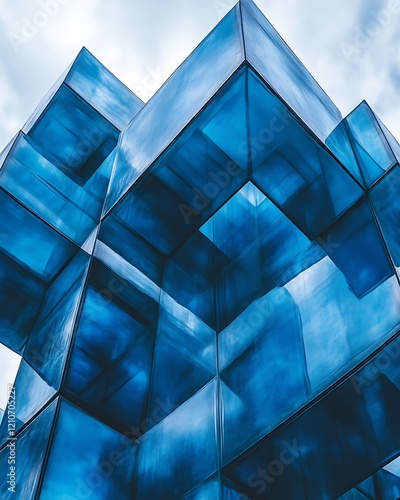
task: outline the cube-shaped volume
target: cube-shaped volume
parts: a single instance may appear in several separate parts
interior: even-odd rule
[[[315,138],[303,124],[299,122],[281,101],[269,90],[267,86],[253,71],[249,71],[249,123],[251,166],[254,182],[281,208],[284,213],[300,227],[305,234],[315,237],[341,214],[357,201],[363,193],[361,186],[350,175],[325,146]]]
[[[382,179],[372,188],[370,192],[371,200],[388,248],[398,273],[400,273],[400,228],[399,224],[400,210],[400,166],[397,165]]]
[[[326,143],[354,176],[368,188],[384,175],[384,173],[400,161],[400,146],[394,137],[371,109],[367,103],[364,101],[350,113],[327,138]]]
[[[61,383],[79,308],[89,265],[89,256],[81,250],[55,279],[48,288],[41,304],[23,353],[23,359],[15,381],[16,395],[15,415],[16,419],[16,432],[31,420],[60,388]],[[0,445],[7,437],[7,423],[5,419],[0,426]]]
[[[0,273],[1,277],[0,288],[1,307],[0,324],[0,341],[16,352],[22,352],[26,340],[34,326],[41,302],[51,283],[76,254],[79,248],[0,189],[0,202],[2,214],[0,221]]]
[[[0,185],[22,203],[76,243],[82,244],[99,221],[112,169],[114,158],[111,154],[116,145],[120,131],[141,108],[141,102],[84,49],[78,57],[62,83],[39,107],[4,155],[0,172]]]
[[[229,482],[235,486],[237,492],[242,492],[253,498],[276,500],[296,498],[300,500],[321,499],[336,499],[361,482],[363,491],[373,491],[366,498],[378,498],[393,499],[398,497],[379,495],[381,491],[395,491],[387,476],[377,489],[364,481],[377,470],[391,462],[398,455],[400,447],[400,429],[398,423],[398,414],[400,410],[400,379],[396,355],[399,351],[399,340],[396,339],[365,366],[277,433],[268,437],[250,452],[228,466],[223,472]],[[394,463],[392,471],[398,470]]]
[[[92,265],[79,323],[77,327],[66,379],[66,390],[77,398],[102,420],[123,432],[140,436],[140,426],[145,416],[152,362],[157,302],[140,289],[140,284],[132,283],[95,259]]]

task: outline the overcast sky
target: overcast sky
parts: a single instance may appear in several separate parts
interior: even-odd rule
[[[47,91],[78,53],[84,45],[141,98],[147,100],[234,4],[233,0],[102,0],[0,0],[0,151],[22,126]],[[400,0],[256,0],[257,4],[345,115],[363,99],[367,100],[396,137],[400,139],[400,93]],[[10,356],[5,357],[0,349],[0,377],[2,370],[7,383],[16,364]],[[0,408],[4,397],[4,391],[0,389]],[[44,13],[50,7],[52,14],[51,18]],[[35,28],[34,23],[41,24],[41,28]]]
[[[0,0],[0,150],[23,124],[47,91],[84,45],[140,97],[146,101],[170,74],[234,4],[234,0],[115,0],[111,2],[103,0]],[[362,100],[366,99],[396,136],[400,138],[400,121],[396,119],[400,108],[400,0],[301,0],[256,0],[258,5],[345,115]],[[53,16],[46,21],[45,6],[52,4]],[[38,29],[28,23],[44,25]]]

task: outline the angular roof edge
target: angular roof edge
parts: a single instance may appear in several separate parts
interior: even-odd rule
[[[120,143],[120,150],[129,165],[118,169],[118,182],[114,176],[105,209],[107,213],[117,201],[129,188],[138,177],[159,155],[209,101],[242,64],[248,63],[286,104],[323,142],[327,136],[342,119],[341,113],[254,3],[250,0],[240,0],[204,39],[152,97],[122,133]],[[156,136],[151,131],[155,126],[158,132]]]

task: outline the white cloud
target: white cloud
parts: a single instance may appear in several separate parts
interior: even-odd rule
[[[0,150],[26,120],[47,91],[84,45],[126,84],[137,91],[141,98],[148,99],[167,77],[184,59],[232,6],[234,0],[171,0],[167,2],[131,0],[116,0],[111,3],[104,0],[44,0],[33,2],[26,0],[11,3],[5,0],[0,0],[0,132]],[[346,57],[342,44],[354,44],[354,37],[370,28],[369,23],[387,10],[390,0],[338,0],[334,2],[322,2],[318,0],[288,1],[270,0],[255,1],[345,115],[362,100],[366,99],[396,136],[400,138],[400,124],[397,119],[396,109],[400,106],[400,96],[397,89],[400,76],[396,71],[400,60],[400,36],[396,30],[400,14],[393,14],[376,36],[370,37],[368,43],[354,58]],[[40,12],[56,2],[63,3],[58,10],[28,43],[22,44],[16,53],[9,39],[10,33],[20,33],[26,20],[31,21]],[[154,73],[160,75],[155,80],[148,76]]]

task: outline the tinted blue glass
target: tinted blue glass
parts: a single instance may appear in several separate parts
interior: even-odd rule
[[[75,242],[81,244],[99,221],[102,207],[110,176],[113,162],[113,154],[104,162],[83,185],[70,177],[64,170],[37,151],[28,137],[21,133],[18,137],[0,172],[0,183],[3,188],[18,199],[30,209]]]
[[[252,165],[253,179],[271,198],[290,219],[294,220],[306,234],[315,237],[362,195],[362,189],[326,149],[288,112],[286,107],[271,92],[254,73],[249,72],[249,112],[251,144],[250,150]]]
[[[28,271],[45,282],[50,282],[62,268],[77,252],[78,248],[39,219],[2,191],[0,191],[0,202],[2,209],[2,216],[0,220],[0,232],[3,236],[0,240],[0,249]]]
[[[184,496],[184,500],[210,500],[208,499],[219,500],[220,498],[220,485],[219,480],[217,475],[215,477],[205,482],[196,488],[188,494]]]
[[[108,217],[100,237],[108,246],[119,250],[124,244],[119,241],[131,241],[133,245],[150,246],[150,257],[154,254],[153,262],[158,260],[157,254],[166,255],[171,253],[189,237],[207,218],[220,205],[235,191],[247,176],[247,146],[245,94],[246,71],[240,71],[215,98],[199,118],[188,127],[184,133],[159,160],[142,180],[138,182]],[[133,263],[139,261],[133,250],[122,254]],[[125,239],[114,236],[115,232],[110,226],[128,233]],[[242,149],[233,146],[241,143]],[[229,126],[230,134],[225,133]]]
[[[97,261],[92,264],[88,286],[69,364],[66,389],[94,409],[97,414],[123,432],[127,431],[132,427],[140,425],[144,417],[145,406],[147,402],[153,345],[154,325],[157,309],[155,302],[133,285]]]
[[[146,105],[142,111],[123,133],[120,152],[105,210],[110,209],[119,198],[182,130],[240,65],[244,60],[243,40],[241,35],[239,10],[236,6],[206,38],[192,54],[168,80],[165,84]],[[153,127],[157,122],[157,134]]]
[[[383,175],[383,173],[397,162],[380,125],[367,103],[363,102],[349,114],[346,118],[347,127],[350,132],[350,139],[363,176],[368,187],[379,178]]]
[[[74,62],[65,79],[65,83],[69,86],[97,110],[121,131],[143,107],[142,101],[136,96],[125,86],[104,66],[85,48],[83,48]]]
[[[0,342],[16,352],[22,353],[26,340],[34,325],[41,301],[45,293],[46,287],[44,283],[5,254],[0,253],[0,306],[1,310],[0,321]]]
[[[51,285],[44,296],[40,306],[31,322],[32,326],[32,332],[28,339],[23,355],[23,360],[16,379],[17,409],[18,428],[27,423],[59,389],[67,356],[69,351],[72,334],[84,285],[89,262],[89,257],[84,252],[80,252]],[[5,439],[7,435],[6,422],[0,428],[0,439]]]
[[[216,389],[216,382],[212,381],[194,396],[154,427],[141,438],[139,457],[138,484],[137,497],[144,500],[148,499],[159,498],[175,500],[182,497],[209,476],[215,472],[218,466],[217,460],[218,454],[215,417]]]
[[[68,86],[63,85],[54,97],[48,106],[27,134],[35,149],[43,156],[55,165],[76,182],[83,184],[89,179],[116,145],[118,134],[118,130],[108,122],[83,100],[70,90]]]
[[[196,229],[208,218],[210,214],[236,190],[247,176],[247,151],[246,106],[245,94],[246,84],[246,71],[240,70],[215,97],[201,114],[170,147],[151,168],[146,176],[136,183],[125,198],[118,204],[109,216],[110,221],[105,224],[123,226],[124,233],[129,229],[164,255],[172,253]],[[103,241],[114,249],[115,245],[108,234]],[[120,160],[120,151],[116,165],[117,171]]]
[[[55,395],[56,390],[43,380],[37,372],[23,360],[22,361],[14,384],[16,397],[13,403],[16,420],[15,430],[18,431],[33,418],[36,414],[40,412],[45,404]],[[9,438],[7,417],[2,422],[0,428],[0,447]]]
[[[54,418],[56,407],[54,402],[34,420],[17,438],[15,452],[16,466],[16,485],[15,492],[7,490],[10,486],[5,479],[1,480],[0,489],[1,498],[5,500],[32,500],[36,497],[39,478],[42,470],[47,446]],[[11,447],[6,447],[0,453],[0,469],[5,478],[9,471],[10,466],[15,466],[8,463]]]
[[[34,324],[40,303],[46,290],[46,285],[55,277],[77,252],[78,248],[24,208],[17,202],[0,190],[0,202],[2,209],[2,217],[0,223],[0,247],[1,251],[0,266],[2,280],[0,290],[2,306],[2,312],[0,324],[1,340],[4,344],[15,350],[20,352]]]
[[[61,401],[61,406],[52,443],[48,462],[40,495],[40,500],[53,500],[57,498],[88,498],[92,497],[101,500],[107,500],[111,498],[130,499],[132,494],[135,464],[135,450],[133,444],[118,433],[65,401]]]
[[[350,288],[356,297],[360,298],[370,292],[393,275],[393,269],[388,259],[384,245],[375,223],[367,200],[363,199],[358,205],[343,216],[331,227],[319,237],[318,241],[325,250],[331,259],[343,273]]]
[[[125,266],[129,266],[134,267],[146,276],[156,284],[160,286],[162,282],[163,267],[165,263],[166,258],[163,254],[134,231],[123,221],[118,217],[108,216],[101,226],[98,239],[99,241],[95,250],[95,255],[112,267],[116,260],[124,261]]]
[[[373,113],[375,118],[377,121],[381,130],[382,131],[389,146],[391,150],[391,151],[397,160],[397,162],[400,162],[400,145],[398,141],[388,129],[385,125],[375,113]]]
[[[346,500],[359,499],[363,500],[373,498],[378,498],[382,500],[391,500],[400,498],[400,477],[399,458],[389,464],[378,472],[344,494],[337,500]]]
[[[400,190],[400,167],[397,166],[375,186],[372,189],[370,193],[373,207],[376,214],[388,248],[398,272],[400,268],[400,228],[398,223],[400,215],[400,200],[399,196]]]
[[[340,219],[327,235],[312,242],[284,216],[282,212],[249,182],[199,230],[214,245],[216,301],[219,363],[223,409],[223,461],[227,463],[263,436],[358,362],[384,339],[396,333],[400,318],[399,286],[385,252],[367,203],[364,201]],[[205,264],[211,254],[197,237],[196,244],[182,246],[181,253],[188,246],[185,262],[194,278],[198,274],[204,280],[207,276]],[[177,293],[189,303],[196,289],[183,273],[176,282]],[[201,258],[202,267],[196,261],[196,250]],[[382,312],[383,307],[386,313],[371,315],[371,310]],[[205,306],[209,306],[210,298],[204,298]],[[180,262],[179,272],[186,268]],[[198,278],[192,282],[197,286],[200,282]]]
[[[323,141],[341,119],[340,112],[299,60],[252,1],[241,2],[246,58],[255,69],[280,96]]]
[[[269,499],[296,498],[302,499],[317,498],[336,498],[366,478],[400,451],[400,432],[397,415],[400,408],[400,373],[397,360],[400,354],[400,345],[398,338],[353,376],[276,434],[265,440],[249,454],[240,459],[225,470],[225,474],[252,497]]]
[[[355,154],[350,137],[350,133],[347,122],[346,120],[342,120],[339,124],[326,139],[326,144],[348,170],[357,180],[361,185],[365,186],[364,178],[357,160]]]
[[[369,499],[392,500],[399,496],[400,410],[400,315],[398,201],[400,145],[364,102],[339,125],[340,113],[250,0],[241,1],[145,106],[85,49],[47,95],[21,132],[0,155],[0,300],[0,341],[23,355],[16,381],[16,430],[21,440],[21,498],[78,499],[100,498],[176,499]],[[26,446],[23,439],[54,405],[61,395],[56,417]],[[3,466],[7,421],[0,422],[0,462]],[[50,429],[52,440],[44,454]]]
[[[192,304],[187,305],[165,293],[162,296],[155,351],[150,411],[150,425],[154,425],[191,397],[216,375],[216,331],[201,320],[201,315],[196,313]],[[207,303],[208,299],[207,295],[201,294],[201,300]],[[176,283],[177,276],[169,274],[169,278]],[[196,296],[193,301],[197,303]],[[208,287],[213,291],[213,286]]]
[[[27,362],[43,379],[46,383],[58,390],[60,386],[63,371],[70,346],[72,336],[87,275],[90,257],[81,250],[77,255],[50,286],[42,302],[35,326],[25,348],[24,358]]]

